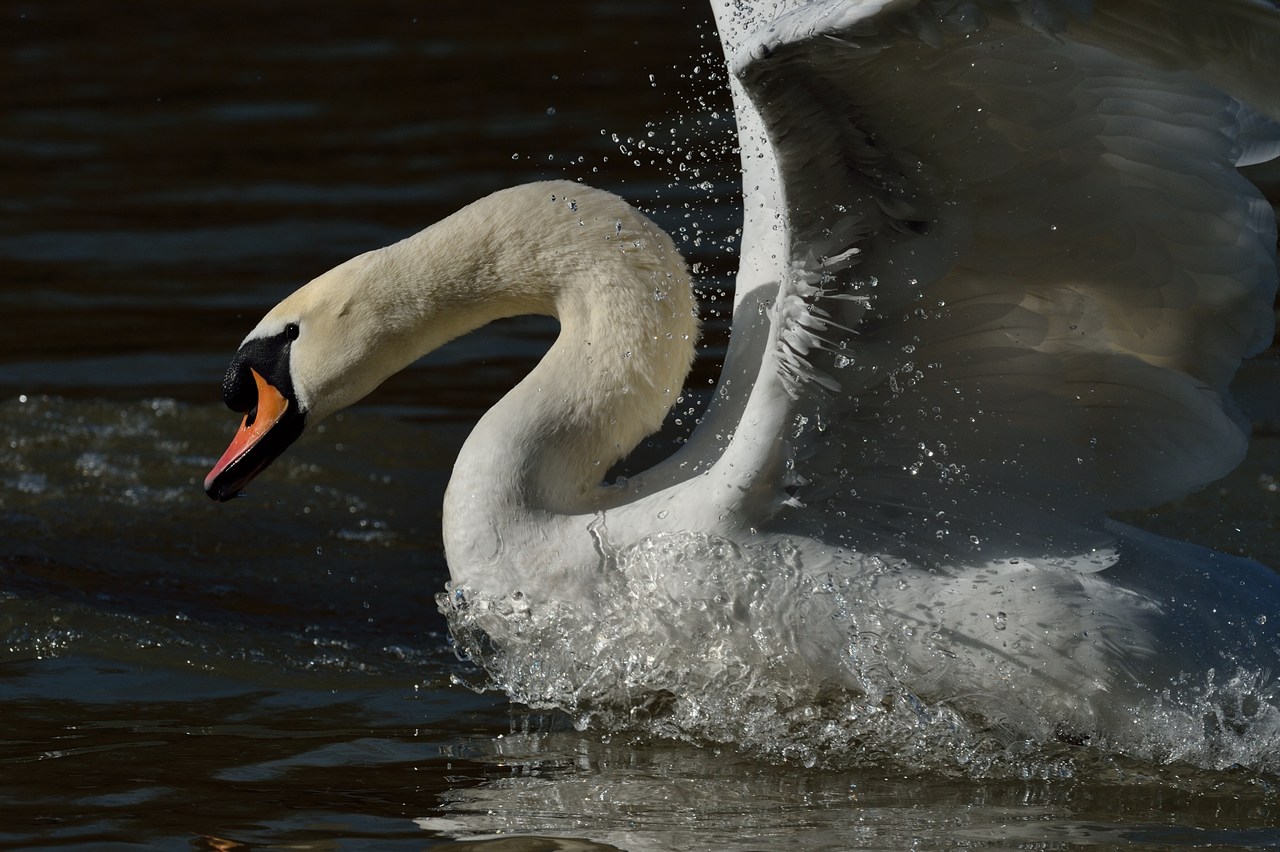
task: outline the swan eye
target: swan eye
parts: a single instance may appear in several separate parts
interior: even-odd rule
[[[287,340],[292,341],[298,339],[300,332],[300,326],[296,323],[288,323],[285,328],[285,336]]]

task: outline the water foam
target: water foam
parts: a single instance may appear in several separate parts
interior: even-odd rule
[[[743,546],[714,535],[685,532],[656,535],[625,549],[604,551],[600,589],[587,601],[541,603],[519,592],[488,599],[454,587],[436,599],[449,621],[459,654],[484,668],[475,688],[495,688],[534,708],[563,710],[581,730],[627,731],[734,746],[768,757],[811,765],[848,766],[894,763],[977,776],[1057,777],[1073,773],[1079,761],[1117,754],[1160,764],[1185,763],[1216,769],[1240,766],[1280,773],[1280,718],[1268,673],[1243,669],[1226,674],[1211,670],[1201,683],[1189,677],[1123,711],[1129,723],[1124,733],[1072,730],[1049,711],[1053,701],[1015,706],[996,699],[976,681],[968,693],[952,689],[936,695],[908,686],[921,684],[920,660],[946,660],[952,653],[943,634],[918,635],[861,583],[807,573],[797,551],[785,544]],[[863,564],[860,569],[891,576],[892,566]]]

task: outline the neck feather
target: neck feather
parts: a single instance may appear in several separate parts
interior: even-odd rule
[[[535,313],[558,317],[562,329],[556,341],[534,370],[481,419],[460,453],[445,501],[445,525],[451,565],[460,549],[475,550],[476,529],[501,529],[518,519],[590,512],[598,506],[603,474],[659,426],[679,394],[693,356],[698,326],[687,271],[670,238],[645,217],[614,196],[573,183],[557,182],[517,187],[482,200],[391,250],[420,257],[427,250],[433,261],[425,278],[409,289],[425,293],[422,326],[415,338],[430,347],[501,316]],[[388,262],[421,270],[394,257]]]

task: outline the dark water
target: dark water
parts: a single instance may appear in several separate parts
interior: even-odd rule
[[[401,238],[485,192],[540,177],[579,177],[631,197],[676,234],[705,279],[711,342],[694,382],[705,386],[720,342],[718,291],[730,269],[735,218],[726,98],[705,56],[715,48],[708,12],[696,4],[586,0],[554,4],[298,3],[130,4],[120,7],[0,2],[0,311],[6,333],[0,337],[0,848],[424,848],[453,844],[509,849],[1068,848],[1083,846],[1280,846],[1280,781],[1243,772],[1129,764],[1073,751],[1027,766],[1021,777],[947,778],[903,763],[840,770],[769,764],[725,748],[585,732],[458,684],[476,675],[453,655],[433,599],[447,576],[439,545],[439,498],[468,423],[518,378],[548,340],[545,322],[505,322],[431,357],[297,446],[243,500],[215,507],[198,486],[236,424],[217,400],[222,368],[258,315],[293,287],[350,255]],[[1223,484],[1144,518],[1147,525],[1280,565],[1280,441],[1264,430],[1247,465]],[[1240,383],[1245,403],[1261,425],[1277,423],[1275,359],[1254,365]],[[580,838],[574,847],[538,837]]]

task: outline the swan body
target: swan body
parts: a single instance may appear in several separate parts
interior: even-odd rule
[[[1280,579],[1260,564],[1159,538],[1105,519],[1105,510],[1170,500],[1229,471],[1242,457],[1248,433],[1226,390],[1238,363],[1270,340],[1276,272],[1273,211],[1236,167],[1280,154],[1280,99],[1269,84],[1280,49],[1280,15],[1263,3],[1124,2],[843,0],[829,3],[722,4],[715,9],[732,74],[744,169],[745,224],[731,344],[717,391],[698,429],[670,459],[626,481],[604,482],[606,472],[659,426],[679,395],[699,331],[688,272],[670,238],[612,194],[560,180],[496,192],[406,240],[339,265],[283,300],[247,336],[228,370],[223,397],[246,421],[205,482],[211,497],[230,500],[311,423],[352,403],[422,355],[499,317],[533,313],[558,317],[561,334],[535,369],[480,420],[461,451],[443,503],[444,541],[453,582],[443,604],[462,643],[522,700],[587,708],[713,685],[745,690],[767,672],[774,700],[813,701],[827,689],[911,697],[1038,733],[1137,746],[1142,714],[1186,703],[1241,671],[1280,737],[1277,688],[1265,673],[1280,664]]]

